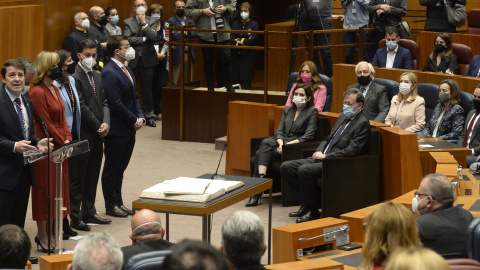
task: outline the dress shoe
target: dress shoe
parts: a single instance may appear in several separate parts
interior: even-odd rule
[[[259,203],[259,201],[263,193],[264,192],[257,194],[251,197],[250,198],[249,202],[244,206],[249,207],[257,206]]]
[[[320,212],[317,210],[319,209],[309,209],[304,215],[296,220],[296,223],[300,223],[310,221],[315,220],[320,218]]]
[[[289,213],[289,217],[301,217],[306,214],[306,212],[310,209],[305,205],[301,205],[300,209],[298,211]]]
[[[69,224],[68,219],[66,216],[63,220],[63,232],[69,236],[77,236],[78,234],[78,233],[72,230]]]
[[[99,217],[96,213],[95,215],[88,217],[84,217],[83,220],[87,223],[103,224],[107,224],[111,223],[111,221],[110,219],[106,219]]]
[[[42,252],[47,253],[49,252],[42,244],[39,239],[37,235],[35,238],[35,242],[37,245],[37,250],[41,250]],[[51,250],[50,248],[50,253],[53,253],[54,251],[53,247]]]
[[[77,230],[85,231],[89,231],[91,230],[90,226],[88,226],[85,222],[81,221],[78,222],[78,223],[72,220],[71,223],[71,227]]]
[[[29,257],[28,260],[29,260],[31,264],[38,264],[39,262],[39,261],[38,257]]]
[[[133,215],[133,211],[127,208],[123,205],[119,207],[119,208],[129,215]]]
[[[118,217],[127,217],[128,215],[127,213],[122,210],[122,209],[117,206],[116,206],[112,209],[106,209],[106,214],[111,216]]]
[[[156,127],[156,125],[154,119],[152,118],[153,119],[149,119],[146,121],[146,125],[152,127]]]

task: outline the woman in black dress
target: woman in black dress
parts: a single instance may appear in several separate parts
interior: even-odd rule
[[[423,71],[428,71],[440,73],[458,74],[459,68],[457,62],[457,57],[453,53],[453,49],[451,39],[449,33],[439,33],[435,36],[434,43],[434,49],[427,59]]]

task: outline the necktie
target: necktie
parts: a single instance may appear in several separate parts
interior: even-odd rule
[[[97,94],[96,92],[95,85],[93,77],[93,71],[88,71],[88,77],[92,87],[95,95]]]
[[[130,80],[132,84],[133,86],[134,84],[132,78],[131,79],[130,75],[127,70],[127,68],[124,64],[124,66],[122,66],[122,69],[127,76]]]
[[[366,88],[362,87],[360,89],[363,95],[365,96],[365,94]]]
[[[477,116],[478,116],[479,112],[477,111],[472,118],[465,134],[463,145],[465,147],[467,147],[468,139],[471,131],[473,127],[473,125]]]
[[[336,142],[337,142],[344,130],[347,125],[351,120],[352,119],[346,119],[338,129],[337,132],[336,132],[328,145],[327,149],[325,149],[324,154],[328,154],[331,150],[331,149]]]
[[[27,139],[26,132],[26,127],[24,118],[23,113],[22,107],[21,106],[21,102],[20,98],[16,98],[14,101],[14,102],[18,109],[17,110],[16,109],[17,113],[21,126],[25,141]]]

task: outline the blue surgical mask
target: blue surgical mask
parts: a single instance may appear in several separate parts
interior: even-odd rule
[[[356,106],[353,106],[343,105],[343,112],[347,117],[351,117],[352,116],[355,114],[354,107]]]
[[[388,49],[393,50],[395,50],[397,46],[397,42],[395,41],[387,41],[386,44],[388,48]]]
[[[160,20],[161,16],[159,14],[155,14],[150,16],[156,20],[156,21]]]
[[[117,24],[119,20],[119,16],[117,15],[114,16],[110,18],[111,23],[116,24]]]

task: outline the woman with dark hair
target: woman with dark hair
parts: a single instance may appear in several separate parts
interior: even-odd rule
[[[122,31],[120,27],[116,25],[119,21],[119,18],[117,10],[115,7],[108,7],[105,11],[105,15],[108,21],[108,22],[105,26],[109,34],[109,36],[112,35],[121,35],[122,33]]]
[[[153,88],[152,86],[153,94],[153,98],[154,112],[153,116],[155,120],[161,120],[162,113],[161,106],[162,93],[163,87],[167,85],[168,81],[168,75],[169,67],[167,54],[169,50],[168,46],[169,38],[169,23],[161,20],[164,10],[162,6],[158,4],[152,4],[147,11],[147,15],[157,20],[157,26],[156,28],[157,36],[154,43],[155,48],[157,52],[157,57],[159,60],[159,64],[155,68],[154,73]]]
[[[293,106],[286,106],[280,122],[274,137],[270,137],[263,140],[259,149],[256,153],[253,177],[258,177],[263,178],[266,174],[268,166],[272,161],[281,160],[282,150],[282,146],[288,144],[292,144],[304,142],[308,142],[313,140],[317,129],[317,120],[318,110],[313,106],[314,102],[314,97],[310,86],[303,83],[298,83],[292,91],[292,95],[291,99]],[[245,206],[249,207],[258,205],[262,192],[251,197],[249,201]]]
[[[457,140],[462,132],[465,123],[464,110],[459,104],[461,103],[461,92],[459,84],[455,81],[451,79],[446,79],[441,82],[438,90],[439,94],[439,103],[435,106],[433,114],[430,120],[426,125],[422,133],[425,135],[445,140]]]
[[[232,77],[235,84],[241,84],[244,90],[245,89],[251,90],[251,82],[254,78],[255,60],[255,50],[231,49],[232,73]],[[258,22],[253,20],[253,9],[250,3],[244,1],[240,6],[240,15],[238,19],[233,22],[232,30],[248,30],[257,31],[259,30],[259,26]],[[257,34],[243,33],[232,33],[230,36],[231,44],[237,46],[253,46],[257,38]]]
[[[427,59],[423,71],[428,71],[440,73],[458,74],[459,68],[457,62],[457,57],[453,53],[453,49],[450,35],[447,33],[439,33],[435,36],[434,43],[434,49]]]
[[[323,111],[326,101],[327,95],[327,91],[326,87],[322,83],[322,81],[318,71],[318,69],[314,62],[310,61],[306,61],[300,65],[299,77],[297,79],[297,83],[293,85],[292,88],[293,90],[296,86],[296,84],[304,83],[310,86],[313,92],[314,102],[313,106],[319,111]],[[285,105],[288,106],[292,106],[292,91],[291,89],[289,96]]]

